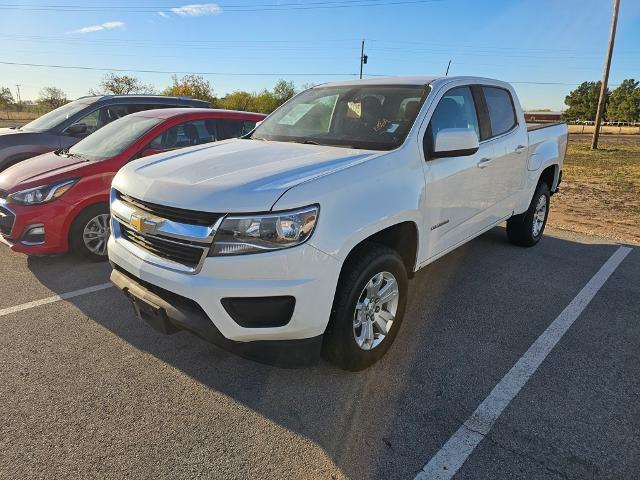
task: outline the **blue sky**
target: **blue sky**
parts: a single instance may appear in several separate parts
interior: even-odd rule
[[[204,0],[152,0],[96,2],[75,0],[0,0],[0,62],[166,71],[221,73],[205,75],[219,96],[235,89],[258,90],[271,87],[279,77],[294,81],[298,85],[351,78],[359,71],[360,39],[365,38],[369,64],[365,66],[365,74],[380,75],[443,74],[451,57],[450,75],[482,75],[513,81],[524,107],[562,109],[565,94],[583,80],[597,80],[601,76],[610,23],[612,0],[431,0],[353,0],[362,6],[344,7],[349,0],[221,0],[215,4]],[[53,85],[62,88],[71,99],[83,95],[97,86],[104,71],[44,68],[0,64],[0,86],[9,86],[15,94],[15,84],[21,84],[22,99],[35,99],[41,87]],[[610,81],[614,85],[626,77],[640,79],[640,0],[621,0],[620,16]],[[170,84],[170,73],[132,73],[160,89]],[[540,85],[514,82],[548,82],[563,85]],[[52,9],[42,10],[42,5],[57,5]]]

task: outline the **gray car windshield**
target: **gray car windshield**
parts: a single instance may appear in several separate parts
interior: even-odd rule
[[[75,101],[64,105],[44,115],[21,127],[22,130],[35,131],[40,132],[49,130],[57,126],[87,107],[90,103]]]
[[[277,110],[259,125],[249,138],[257,139],[380,150],[390,150],[402,144],[415,120],[419,110],[428,92],[428,86],[404,85],[347,85],[341,86],[315,87],[302,93]]]
[[[163,121],[163,119],[143,117],[139,116],[126,116],[107,125],[79,142],[68,150],[68,154],[80,157],[91,161],[108,159],[120,154],[123,152],[146,132]]]

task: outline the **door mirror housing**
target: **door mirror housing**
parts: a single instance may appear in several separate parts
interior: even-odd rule
[[[66,131],[67,135],[72,136],[81,136],[87,133],[87,125],[83,123],[76,123],[68,127]]]
[[[479,141],[478,136],[474,130],[470,128],[446,128],[441,130],[436,133],[433,150],[431,157],[435,158],[461,156],[467,156],[476,153],[479,149]]]

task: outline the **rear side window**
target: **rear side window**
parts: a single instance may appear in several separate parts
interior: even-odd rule
[[[221,119],[217,121],[218,133],[219,139],[222,140],[232,138],[239,137],[248,133],[255,128],[256,122],[254,121],[239,120],[233,119]]]
[[[517,122],[512,100],[510,93],[506,89],[491,87],[482,87],[490,119],[491,131],[491,136],[497,136],[507,132],[514,128]]]
[[[151,141],[149,148],[160,150],[169,150],[207,143],[216,141],[215,126],[213,120],[194,120],[176,125],[168,129]]]

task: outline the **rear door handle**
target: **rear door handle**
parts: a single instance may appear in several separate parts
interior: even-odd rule
[[[493,159],[491,158],[485,158],[487,157],[483,158],[477,163],[477,167],[481,168],[485,168],[486,167],[491,163]]]
[[[525,148],[526,150],[526,146],[522,145],[518,145],[515,149],[514,152],[517,153],[521,153]]]

